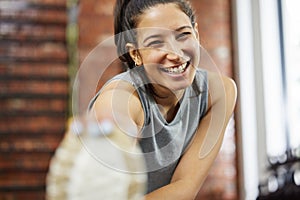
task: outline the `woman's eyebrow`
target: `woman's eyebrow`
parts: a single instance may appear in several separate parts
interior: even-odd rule
[[[175,31],[180,31],[187,28],[190,29],[192,29],[192,27],[188,25],[184,25],[186,26],[182,26],[176,29]]]

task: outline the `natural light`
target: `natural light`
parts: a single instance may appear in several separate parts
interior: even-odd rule
[[[299,67],[300,59],[300,4],[300,0],[284,0],[285,4],[283,6],[284,25],[285,35],[284,39],[285,41],[285,56],[286,60],[285,65],[286,71],[287,89],[288,117],[288,121],[290,136],[290,144],[291,148],[295,148],[299,147],[300,143],[300,80],[300,65]]]

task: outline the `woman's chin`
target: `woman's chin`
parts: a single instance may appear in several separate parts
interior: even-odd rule
[[[173,85],[168,85],[168,89],[174,92],[183,90],[190,86],[191,84],[191,82],[185,82],[181,83],[177,83]]]

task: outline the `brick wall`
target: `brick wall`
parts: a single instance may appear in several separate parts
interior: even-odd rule
[[[79,108],[80,112],[85,112],[88,104],[90,100],[103,84],[114,75],[122,71],[121,63],[117,58],[115,47],[113,41],[113,15],[112,17],[114,2],[116,1],[108,0],[86,0],[80,2],[79,6],[80,8],[80,12],[78,20],[79,30],[79,38],[78,45],[79,57],[82,71],[80,71],[80,83]],[[95,60],[93,64],[89,64],[85,65],[85,60],[92,61],[90,60]],[[101,71],[106,74],[101,75]],[[112,59],[113,63],[109,63]]]
[[[207,49],[217,65],[219,70],[224,74],[231,76],[233,67],[232,61],[231,18],[231,0],[190,0],[196,10],[200,36],[202,45]],[[237,184],[236,154],[235,143],[234,120],[232,120],[228,129],[222,149],[206,181],[198,195],[198,199],[222,199],[231,200],[238,199]],[[86,0],[80,2],[79,29],[79,50],[81,63],[87,57],[89,52],[106,39],[113,35],[113,17],[112,17],[114,1],[108,0]],[[88,73],[83,76],[89,78],[86,81],[82,80],[82,90],[87,93],[82,93],[80,101],[82,106],[81,110],[85,110],[89,100],[97,90],[94,85],[98,82],[98,76],[94,73]],[[100,81],[100,86],[106,80],[122,70],[117,60],[112,67],[107,68],[107,73]],[[102,68],[107,66],[100,64],[105,62],[106,56],[101,56],[100,52],[101,60],[99,57],[98,64],[91,67],[90,71],[95,72],[103,70]],[[114,50],[114,43],[109,43],[104,50],[112,55]]]
[[[21,1],[15,0],[1,0],[0,5],[0,125],[0,199],[6,200],[15,199],[44,199],[45,189],[45,179],[49,161],[64,132],[68,109],[68,58],[65,35],[67,19],[66,12],[66,0],[25,0]]]
[[[198,24],[201,44],[208,52],[212,58],[220,72],[232,78],[233,70],[233,63],[232,59],[233,55],[232,39],[231,8],[231,0],[191,0],[192,4],[196,10]],[[198,199],[223,200],[233,200],[238,199],[238,182],[237,165],[236,161],[237,157],[235,134],[235,126],[233,118],[229,124],[227,129],[222,147],[218,156],[205,182],[198,195]]]

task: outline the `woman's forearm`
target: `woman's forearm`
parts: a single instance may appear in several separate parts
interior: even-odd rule
[[[180,200],[191,200],[195,199],[196,196],[200,187],[201,186],[197,186],[190,181],[186,181],[180,180],[179,181],[173,182],[150,193],[144,196],[144,200],[175,200],[173,199]]]

